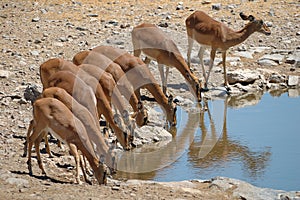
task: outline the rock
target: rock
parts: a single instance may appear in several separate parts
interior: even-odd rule
[[[218,4],[213,4],[212,6],[212,10],[220,10],[221,8],[221,3],[216,3]]]
[[[161,22],[157,25],[160,27],[167,28],[169,26],[167,22]]]
[[[62,47],[65,45],[61,42],[53,42],[53,46]]]
[[[281,64],[284,58],[284,55],[278,54],[268,54],[270,55],[265,55],[260,58],[259,60],[270,60],[274,61],[279,64]]]
[[[260,59],[259,61],[258,59],[258,64],[264,66],[276,66],[279,64],[275,62],[275,61],[267,59]]]
[[[116,191],[120,190],[120,187],[118,186],[114,186],[113,185],[112,190],[116,190]]]
[[[88,17],[98,17],[100,15],[96,14],[87,14]]]
[[[251,52],[256,53],[260,53],[264,51],[269,50],[272,48],[270,47],[265,47],[261,46],[263,47],[251,47],[250,50]]]
[[[0,70],[0,78],[8,78],[11,74],[11,72],[6,70]]]
[[[215,186],[224,191],[228,190],[232,192],[233,196],[238,198],[241,199],[262,199],[266,200],[283,199],[296,199],[297,197],[297,192],[285,192],[285,191],[266,188],[259,188],[248,183],[243,181],[230,178],[221,177],[217,177],[213,179],[212,178],[211,185],[208,187]]]
[[[268,81],[269,79],[269,83],[281,83],[286,82],[286,77],[283,75],[281,75],[277,73],[272,73],[269,78]]]
[[[242,84],[250,84],[254,82],[260,78],[259,72],[258,71],[254,71],[249,69],[238,69],[234,71],[229,71],[227,74],[227,76],[229,84],[241,83]]]
[[[273,23],[269,21],[265,22],[265,23],[267,27],[272,27],[273,25]]]
[[[152,126],[146,125],[140,128],[136,128],[135,130],[135,134],[137,138],[143,139],[147,141],[152,141],[158,138],[160,140],[164,140],[164,141],[173,139],[172,138],[172,135],[162,127]]]
[[[237,56],[246,58],[253,59],[253,56],[251,52],[245,51],[238,51],[240,52],[235,52],[234,55]]]
[[[295,64],[295,67],[300,67],[300,51],[296,51],[298,52],[295,52],[291,55],[286,58],[286,63],[293,64]]]
[[[175,99],[175,101],[179,102],[180,105],[184,105],[185,106],[189,105],[193,105],[194,102],[189,99],[184,98],[180,96],[177,96],[173,99]]]
[[[291,75],[288,77],[288,86],[295,86],[299,85],[299,76],[295,76]]]
[[[184,9],[183,5],[177,5],[176,10],[184,10]]]
[[[40,18],[38,17],[34,17],[32,20],[32,22],[39,22],[40,20]]]
[[[76,30],[83,31],[87,31],[89,30],[85,27],[76,27]]]
[[[34,50],[29,53],[33,56],[39,56],[39,52],[36,50]]]
[[[200,3],[204,5],[206,4],[210,4],[213,3],[209,0],[205,0]]]

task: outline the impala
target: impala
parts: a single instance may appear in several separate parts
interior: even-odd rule
[[[126,109],[125,104],[118,88],[116,88],[116,84],[111,74],[90,65],[83,65],[79,67],[68,61],[59,58],[55,58],[47,61],[42,64],[40,68],[41,76],[42,83],[47,87],[47,79],[57,71],[69,71],[76,75],[89,85],[89,84],[93,84],[95,81],[94,85],[90,85],[94,87],[98,86],[100,91],[102,89],[108,101],[114,105],[122,112]],[[100,85],[96,84],[95,77],[99,81]]]
[[[264,20],[257,19],[251,15],[248,16],[240,12],[240,17],[244,20],[249,20],[249,22],[245,27],[238,31],[235,31],[228,27],[224,24],[215,20],[202,11],[196,11],[185,20],[188,38],[188,49],[187,54],[188,64],[190,67],[191,59],[191,53],[194,39],[201,45],[198,55],[200,59],[200,62],[202,69],[203,76],[205,80],[205,88],[207,91],[207,86],[210,73],[214,63],[215,55],[218,48],[222,51],[222,62],[224,73],[224,85],[228,91],[229,89],[230,91],[227,79],[226,66],[226,51],[231,47],[239,44],[246,40],[249,36],[255,32],[259,32],[269,36],[271,33],[269,29],[263,21]],[[207,76],[205,71],[203,61],[203,57],[204,51],[206,47],[211,47],[209,68]]]
[[[133,109],[134,113],[133,115],[135,119],[138,126],[142,126],[146,124],[147,124],[148,119],[148,115],[147,111],[143,108],[142,102],[138,100],[137,96],[135,94],[131,84],[130,83],[127,78],[126,75],[120,66],[105,56],[96,52],[90,51],[84,51],[77,53],[73,58],[73,63],[77,65],[86,64],[91,64],[96,66],[104,70],[112,75],[122,95],[124,95],[127,100],[129,99],[129,102]]]
[[[110,125],[114,131],[118,139],[118,140],[125,149],[129,149],[130,147],[129,143],[130,143],[132,139],[129,133],[128,135],[128,130],[124,130],[120,129],[113,119],[113,115],[111,107],[103,92],[100,88],[97,79],[91,79],[90,87],[86,84],[79,78],[72,73],[68,71],[58,71],[51,76],[48,80],[47,86],[52,87],[59,87],[65,90],[71,95],[80,103],[84,106],[88,108],[88,110],[93,112],[94,117],[96,111],[97,117],[95,122],[98,123],[99,119],[97,113],[103,114],[106,120]],[[90,91],[89,93],[85,94],[83,92],[88,92],[91,85],[94,91]],[[91,99],[96,98],[96,103]]]
[[[128,79],[131,83],[136,91],[139,91],[140,88],[146,88],[153,96],[157,102],[163,109],[165,113],[167,120],[171,126],[175,126],[177,122],[176,121],[176,106],[173,102],[173,96],[171,95],[167,98],[164,94],[159,85],[143,61],[137,57],[134,56],[123,50],[109,46],[98,46],[91,50],[100,53],[106,56],[116,63],[120,65],[122,69],[126,74]],[[140,100],[140,94],[137,92],[138,97]]]
[[[37,100],[33,105],[33,132],[28,139],[28,160],[27,162],[28,166],[29,174],[32,175],[32,169],[31,160],[32,148],[33,142],[35,146],[39,168],[41,169],[43,174],[46,174],[42,163],[39,149],[39,145],[41,141],[44,137],[47,132],[50,132],[58,138],[66,143],[69,147],[71,154],[74,156],[76,164],[76,183],[80,184],[81,183],[79,175],[79,171],[80,157],[78,153],[78,149],[86,157],[89,163],[95,174],[95,176],[99,184],[103,184],[106,183],[106,167],[103,163],[99,162],[99,159],[94,152],[93,146],[90,141],[88,135],[84,126],[82,123],[63,103],[56,99],[52,98],[42,98]]]
[[[194,94],[198,101],[201,101],[201,87],[200,83],[198,79],[191,71],[181,54],[176,45],[169,37],[165,35],[163,31],[156,26],[152,24],[144,23],[135,27],[132,32],[132,40],[134,51],[134,56],[139,57],[143,51],[146,56],[145,63],[149,64],[152,59],[156,60],[158,64],[159,69],[162,82],[163,91],[166,95],[167,86],[167,82],[169,70],[169,67],[175,67],[182,75],[188,83],[188,85],[192,87]],[[164,73],[164,66],[166,66],[166,70]]]

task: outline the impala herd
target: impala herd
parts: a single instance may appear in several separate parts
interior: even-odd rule
[[[241,31],[235,31],[229,28],[224,24],[214,20],[202,11],[196,11],[186,19],[186,25],[188,40],[187,64],[176,45],[163,31],[153,24],[142,24],[135,27],[132,32],[132,41],[134,49],[134,55],[120,49],[110,46],[99,46],[92,49],[77,53],[73,58],[72,62],[59,58],[53,58],[40,65],[40,73],[43,89],[42,93],[33,104],[33,119],[30,123],[24,149],[24,156],[28,155],[28,166],[29,174],[32,175],[31,157],[33,143],[35,146],[39,168],[46,174],[41,159],[39,145],[43,138],[46,144],[46,149],[50,157],[52,156],[48,143],[47,135],[50,133],[69,146],[70,152],[75,157],[76,169],[76,183],[80,183],[79,171],[81,166],[85,180],[89,182],[84,169],[84,159],[87,159],[99,184],[105,184],[107,173],[111,170],[116,169],[116,160],[113,149],[107,139],[107,128],[111,128],[118,141],[125,150],[130,150],[134,136],[134,129],[135,125],[140,127],[148,123],[148,114],[141,100],[140,89],[143,88],[149,91],[164,111],[168,126],[176,126],[176,105],[173,101],[173,96],[167,92],[167,80],[170,67],[174,67],[182,74],[196,99],[201,102],[201,92],[206,90],[209,76],[217,49],[222,51],[224,74],[224,86],[229,89],[226,76],[226,50],[242,42],[250,35],[255,32],[261,32],[269,36],[270,32],[262,20],[256,19],[252,15],[247,16],[240,12],[240,18],[250,21]],[[204,88],[198,77],[190,70],[192,45],[195,39],[200,45],[199,55],[204,81]],[[151,59],[157,60],[162,83],[160,87],[148,67]],[[206,74],[203,63],[203,54],[206,47],[211,47],[210,61],[208,73]],[[101,129],[99,121],[103,115],[107,123],[107,127]],[[127,101],[133,109],[133,114],[129,115]],[[146,57],[144,62],[138,57],[143,53]]]

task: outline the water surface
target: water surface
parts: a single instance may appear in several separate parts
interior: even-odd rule
[[[118,172],[117,177],[134,178],[161,181],[177,181],[193,179],[208,179],[218,176],[222,176],[240,179],[260,187],[265,187],[286,190],[300,190],[300,150],[299,146],[300,142],[300,103],[299,90],[294,90],[289,93],[284,91],[277,91],[270,93],[250,94],[240,97],[230,98],[223,100],[207,101],[208,110],[205,112],[186,112],[179,108],[178,115],[178,124],[177,129],[174,134],[173,143],[166,147],[160,148],[160,153],[153,157],[149,154],[143,164],[151,163],[156,166],[155,170],[138,174]],[[292,92],[296,92],[293,97],[290,97]]]

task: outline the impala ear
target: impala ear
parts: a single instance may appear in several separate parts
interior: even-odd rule
[[[169,95],[168,99],[168,103],[170,106],[173,102],[173,95]]]
[[[248,15],[245,15],[242,11],[240,14],[240,17],[244,20],[254,21],[255,19],[256,18],[252,15],[246,16]]]
[[[248,19],[247,15],[246,15],[242,12],[240,12],[240,16],[243,20],[247,20]]]
[[[255,18],[253,15],[249,15],[248,18],[248,20],[252,22],[253,20],[254,22]]]

